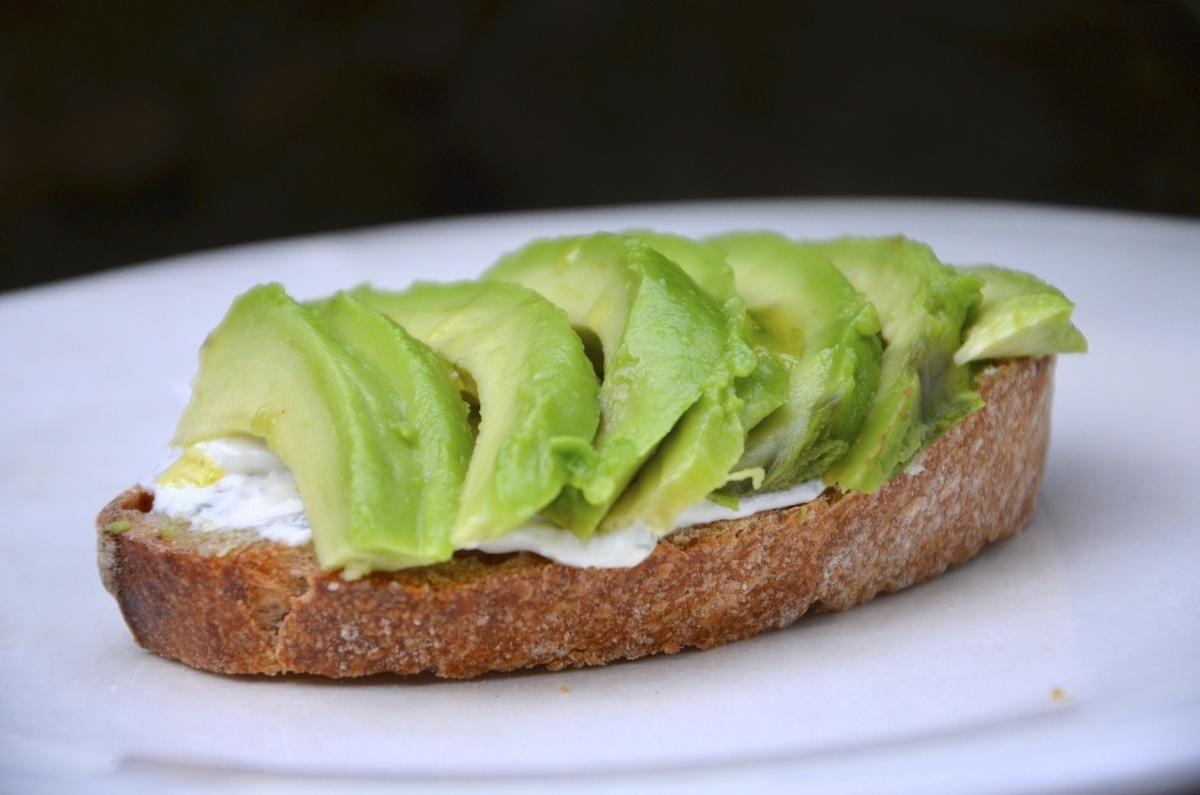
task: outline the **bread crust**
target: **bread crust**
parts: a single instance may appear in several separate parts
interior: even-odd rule
[[[946,432],[911,466],[872,495],[828,490],[813,503],[682,529],[662,541],[644,563],[629,569],[581,569],[555,563],[530,553],[495,555],[461,552],[451,562],[348,581],[319,570],[311,546],[289,548],[247,534],[196,532],[152,510],[153,494],[137,487],[106,505],[97,519],[99,568],[104,585],[115,597],[136,641],[148,650],[205,670],[235,674],[303,673],[334,677],[430,672],[453,679],[535,666],[557,669],[719,645],[791,623],[809,610],[842,610],[931,577],[977,553],[987,543],[1016,533],[1032,516],[1049,440],[1053,358],[1008,361],[980,376],[978,385],[987,405]],[[125,532],[106,532],[112,522],[130,522]]]

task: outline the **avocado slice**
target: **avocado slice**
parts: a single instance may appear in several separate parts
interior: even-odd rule
[[[913,457],[923,445],[983,403],[973,386],[970,369],[954,364],[953,355],[958,350],[965,321],[980,302],[983,280],[940,263],[928,246],[898,236],[881,238],[846,237],[815,245],[878,310],[885,346],[881,362],[880,387],[857,439],[846,455],[825,472],[825,481],[846,488],[872,493]]]
[[[393,320],[343,292],[313,306],[334,337],[381,376],[396,411],[398,422],[392,429],[408,444],[417,460],[420,480],[400,483],[397,487],[418,490],[421,496],[419,512],[416,517],[418,538],[427,534],[452,551],[449,530],[453,529],[474,443],[467,407],[460,396],[459,385],[448,366],[426,345],[411,336]]]
[[[320,564],[326,570],[342,568],[351,578],[370,570],[391,570],[448,559],[453,551],[450,534],[462,473],[462,446],[470,443],[465,416],[446,372],[391,322],[347,301],[335,300],[327,312],[317,312],[292,300],[277,283],[255,287],[236,299],[224,319],[204,343],[190,401],[183,413],[173,442],[181,446],[241,434],[262,438],[294,473],[313,531],[313,541]],[[444,455],[442,469],[429,467],[429,462]],[[349,347],[362,343],[365,355]]]
[[[708,497],[721,501],[713,492],[727,483],[744,447],[745,433],[742,423],[742,404],[733,388],[705,389],[695,404],[687,410],[603,519],[601,531],[622,529],[637,524],[645,525],[660,536],[675,530],[675,522],[684,509]]]
[[[607,234],[539,240],[501,259],[486,275],[487,279],[519,282],[533,288],[563,309],[582,336],[596,339],[602,358],[602,420],[594,442],[598,460],[587,477],[572,482],[543,514],[587,539],[619,498],[627,502],[605,525],[642,521],[661,532],[669,531],[676,513],[723,483],[743,444],[742,403],[735,390],[735,380],[751,374],[759,360],[722,307],[675,264],[641,240]],[[702,450],[694,448],[655,465],[670,473],[657,489],[642,480],[622,496],[642,465],[661,447],[665,453],[702,438],[713,454],[706,460]],[[682,439],[664,440],[678,424]],[[684,429],[692,426],[707,428],[703,436]],[[696,415],[681,422],[694,406]]]
[[[752,373],[736,381],[737,396],[744,402],[740,417],[745,430],[752,429],[788,399],[788,371],[783,360],[763,343],[762,336],[736,287],[734,274],[722,251],[717,247],[679,235],[648,230],[633,230],[623,233],[647,243],[683,269],[699,287],[719,302],[743,339],[753,347],[758,363]]]
[[[352,291],[353,297],[391,317],[457,368],[467,372],[479,398],[480,420],[474,451],[467,471],[457,523],[451,538],[457,548],[500,536],[522,524],[554,499],[571,476],[589,469],[594,455],[590,444],[599,423],[599,385],[593,368],[563,312],[533,291],[510,283],[461,282],[449,284],[419,283],[402,292],[386,292],[363,286]]]
[[[830,464],[844,455],[855,440],[879,385],[881,346],[878,314],[842,273],[811,245],[800,244],[774,232],[729,233],[709,240],[724,252],[734,272],[737,286],[765,344],[783,357],[791,371],[787,403],[750,432],[738,469],[763,471],[762,481],[755,490],[781,490],[823,474]],[[749,490],[745,481],[730,485],[734,493]]]
[[[960,365],[973,361],[1008,357],[1041,356],[1057,353],[1083,353],[1087,351],[1087,342],[1083,334],[1070,320],[1075,306],[1061,291],[1035,276],[1024,272],[987,265],[958,268],[963,272],[983,278],[982,302],[967,326],[963,343],[953,358]]]

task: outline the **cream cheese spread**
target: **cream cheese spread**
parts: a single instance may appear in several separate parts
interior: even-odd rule
[[[228,528],[256,530],[263,538],[294,546],[302,545],[311,541],[311,530],[293,474],[286,466],[261,440],[246,437],[214,440],[197,444],[193,447],[212,461],[224,474],[211,484],[201,486],[161,482],[161,472],[144,484],[155,492],[155,510],[189,520],[197,529],[214,530]]]
[[[200,486],[164,481],[161,470],[143,484],[155,492],[155,510],[189,520],[198,530],[232,528],[253,530],[266,539],[296,547],[311,541],[311,530],[292,472],[261,440],[246,437],[222,439],[201,443],[192,448],[210,460],[223,474],[210,484]],[[580,567],[619,568],[635,566],[651,554],[660,535],[641,523],[600,533],[586,541],[537,517],[499,538],[479,543],[474,549],[494,553],[529,551],[567,565]],[[826,487],[820,480],[812,480],[783,491],[752,495],[741,500],[734,510],[706,500],[687,507],[677,520],[675,529],[722,520],[740,518],[760,512],[806,503],[816,499]]]

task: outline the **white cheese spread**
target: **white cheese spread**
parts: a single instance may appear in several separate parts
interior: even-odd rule
[[[293,546],[303,545],[311,540],[311,530],[292,472],[260,439],[232,438],[201,443],[194,447],[224,473],[209,485],[190,485],[165,479],[160,471],[143,484],[155,492],[155,510],[189,520],[193,526],[204,531],[231,528],[255,530],[263,538]],[[598,534],[586,541],[537,517],[499,538],[479,543],[475,548],[494,553],[529,551],[571,566],[609,568],[635,567],[654,550],[659,535],[642,523]],[[687,507],[676,522],[676,529],[710,522],[745,517],[759,512],[806,503],[816,499],[826,487],[819,480],[804,482],[787,490],[749,496],[741,499],[736,510],[706,500]]]
[[[293,546],[303,545],[311,540],[311,530],[292,472],[261,440],[246,437],[223,439],[200,443],[194,446],[214,462],[224,474],[211,484],[203,486],[156,482],[161,472],[144,484],[155,492],[155,509],[169,515],[187,519],[198,529],[215,530],[230,528],[255,530],[264,538]]]

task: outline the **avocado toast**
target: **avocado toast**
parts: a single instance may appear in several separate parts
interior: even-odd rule
[[[1032,512],[1048,442],[1052,354],[1084,348],[1064,296],[1033,277],[993,268],[970,271],[942,265],[928,248],[899,237],[804,243],[768,233],[739,233],[701,242],[641,231],[537,241],[499,261],[480,281],[387,292],[365,287],[309,304],[295,303],[277,286],[256,287],[239,299],[204,347],[192,399],[176,433],[181,459],[157,478],[118,497],[98,517],[100,570],[140,645],[197,667],[231,673],[312,673],[337,677],[427,671],[454,678],[537,665],[556,668],[720,644],[789,623],[810,609],[842,609],[931,576],[1022,526]],[[211,513],[212,495],[242,476],[214,451],[224,438],[264,438],[292,482],[304,534],[288,538]]]

